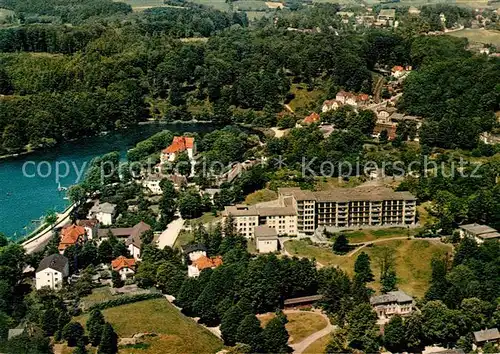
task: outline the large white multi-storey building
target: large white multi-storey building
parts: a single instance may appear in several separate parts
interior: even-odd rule
[[[279,235],[312,235],[318,227],[329,227],[343,229],[365,227],[408,226],[416,224],[416,199],[410,192],[396,192],[386,187],[359,187],[355,188],[338,188],[330,191],[316,192],[304,190],[297,188],[280,188],[278,200],[272,202],[254,206],[240,205],[226,207],[224,217],[232,216],[239,232],[246,237],[254,237],[254,227],[261,225],[273,226]]]

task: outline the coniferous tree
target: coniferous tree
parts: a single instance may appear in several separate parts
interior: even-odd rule
[[[103,329],[98,350],[98,354],[116,354],[118,351],[118,337],[110,323],[106,323],[103,325]]]
[[[263,336],[264,340],[265,348],[268,353],[290,353],[290,348],[288,345],[289,334],[288,333],[283,322],[282,318],[276,317],[271,320],[266,326],[263,331]]]
[[[78,345],[79,342],[83,340],[84,334],[84,330],[81,324],[77,322],[70,322],[63,328],[62,335],[63,339],[65,339],[70,347],[73,347]]]
[[[354,268],[355,274],[355,280],[362,281],[360,282],[366,283],[370,282],[374,280],[374,276],[371,269],[371,263],[369,255],[362,251],[358,257],[357,257]]]
[[[237,331],[236,340],[238,342],[246,344],[250,346],[253,353],[262,351],[262,330],[260,322],[254,314],[247,314],[244,318],[240,324]]]
[[[225,344],[231,346],[235,345],[237,339],[238,329],[245,316],[245,315],[237,305],[234,305],[226,311],[222,317],[220,327],[221,333]]]
[[[349,243],[345,235],[346,234],[340,233],[336,238],[333,245],[333,251],[336,253],[343,254],[348,252],[349,250]]]
[[[87,321],[86,326],[88,333],[89,340],[93,346],[98,346],[102,335],[103,327],[105,323],[105,319],[100,310],[96,309],[91,312]]]

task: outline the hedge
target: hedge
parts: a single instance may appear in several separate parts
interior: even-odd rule
[[[164,297],[161,293],[155,292],[153,293],[145,293],[128,296],[124,296],[114,299],[110,300],[90,306],[87,311],[89,312],[96,309],[101,310],[118,306],[132,303],[152,299]]]

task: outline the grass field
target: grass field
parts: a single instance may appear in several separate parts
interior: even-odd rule
[[[207,6],[211,6],[219,10],[224,11],[228,11],[230,8],[229,4],[224,0],[192,0],[190,1],[199,4],[201,4]]]
[[[194,236],[192,232],[183,230],[183,231],[180,232],[174,244],[174,248],[181,248],[181,246],[188,244],[193,241],[194,241]]]
[[[325,353],[325,351],[326,347],[330,340],[331,336],[332,335],[325,335],[308,346],[303,352],[303,354],[320,354]]]
[[[362,249],[371,257],[372,269],[376,279],[370,286],[377,290],[379,289],[379,283],[380,271],[379,260],[384,252],[388,252],[394,256],[395,266],[398,279],[398,287],[412,295],[420,297],[424,295],[428,287],[431,274],[431,269],[430,264],[433,257],[444,255],[452,250],[452,246],[431,241],[425,240],[394,240],[378,243]],[[323,265],[338,266],[352,276],[355,261],[359,252],[352,257],[335,255],[329,248],[324,248],[308,244],[302,240],[292,240],[285,242],[285,248],[290,254],[310,258],[314,258]]]
[[[272,12],[258,11],[245,11],[249,20],[251,21],[255,21],[260,19],[261,18],[268,16],[272,14]]]
[[[103,288],[99,288],[93,289],[93,290],[91,294],[81,299],[84,305],[84,308],[87,308],[95,304],[103,302],[110,300],[114,298],[110,291],[110,287],[101,287]]]
[[[245,200],[245,204],[252,205],[263,202],[271,201],[277,199],[277,193],[271,190],[267,189],[264,189],[257,191],[248,195]]]
[[[314,90],[308,91],[306,85],[292,84],[291,91],[295,96],[294,99],[290,101],[289,106],[295,111],[301,110],[305,111],[312,110],[317,106],[323,102],[320,102],[321,98],[325,93],[321,90]]]
[[[135,348],[127,348],[120,351],[120,353],[133,354],[137,353],[150,354],[160,354],[215,353],[223,347],[222,342],[210,332],[197,324],[191,319],[183,315],[169,303],[164,298],[139,302],[107,309],[103,311],[106,321],[110,322],[120,337],[130,337],[136,333],[152,332],[158,335],[146,340],[146,349]],[[84,315],[76,318],[80,323],[85,324],[89,315]]]
[[[268,8],[264,1],[254,0],[241,0],[233,2],[233,9],[241,11],[264,11],[268,9]]]
[[[460,31],[449,33],[449,35],[456,37],[463,37],[467,38],[471,42],[477,42],[487,44],[492,44],[498,47],[500,46],[500,31],[489,30],[481,29],[465,29]]]
[[[287,314],[288,323],[286,324],[286,328],[290,336],[289,343],[293,344],[298,343],[310,335],[326,327],[328,322],[320,315],[313,312],[305,311],[301,313],[293,313]],[[258,316],[263,328],[276,315],[272,314],[265,314],[267,315]]]
[[[143,11],[150,8],[157,7],[173,7],[170,5],[165,5],[163,1],[164,0],[112,0],[114,1],[118,1],[123,2],[128,4],[132,7],[133,11]]]
[[[408,232],[412,235],[414,235],[416,231],[415,229],[407,230],[408,229],[394,227],[394,228],[383,229],[377,230],[363,230],[348,232],[345,233],[351,243],[358,243],[376,240],[386,238],[407,236]]]

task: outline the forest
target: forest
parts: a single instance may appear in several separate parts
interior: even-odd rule
[[[500,73],[499,59],[474,57],[466,49],[466,40],[442,36],[437,37],[414,35],[401,31],[372,30],[356,31],[327,29],[313,34],[287,30],[279,17],[276,23],[264,20],[250,25],[244,13],[227,13],[198,5],[182,3],[183,7],[158,8],[130,14],[127,6],[100,0],[102,11],[96,14],[86,11],[86,5],[72,6],[72,1],[35,2],[5,0],[5,7],[13,9],[17,15],[35,13],[65,19],[48,24],[38,22],[0,28],[0,132],[0,154],[8,154],[50,145],[69,139],[132,126],[147,119],[176,120],[208,120],[224,124],[235,122],[263,126],[273,126],[284,104],[294,97],[291,86],[302,83],[309,90],[321,90],[324,99],[332,98],[339,89],[372,94],[374,66],[413,65],[415,69],[405,84],[400,110],[427,118],[421,133],[423,145],[449,148],[475,148],[481,132],[495,127],[494,112],[499,109],[500,93],[495,79]],[[338,12],[338,6],[327,4],[289,13],[314,22],[323,19],[325,14]]]

